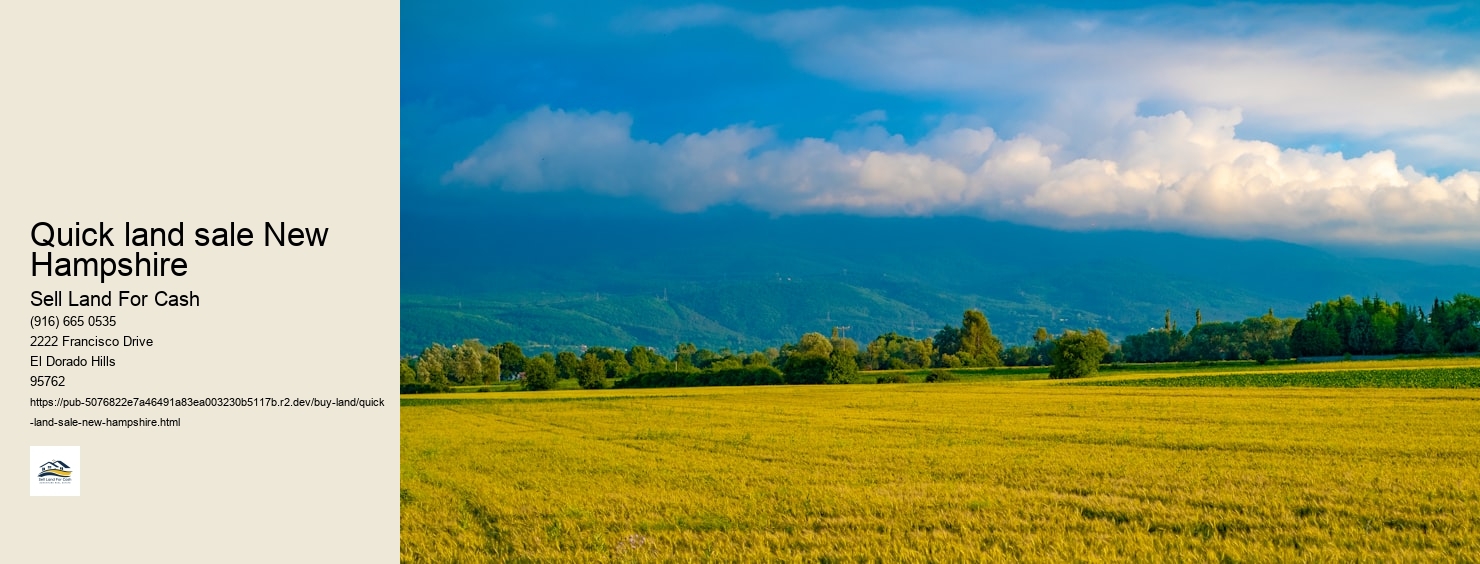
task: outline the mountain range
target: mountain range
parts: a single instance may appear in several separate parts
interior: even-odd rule
[[[1313,302],[1348,295],[1371,295],[1421,305],[1462,292],[1480,294],[1480,268],[1353,256],[1279,241],[1210,239],[1167,233],[1112,231],[1059,231],[963,217],[891,218],[810,215],[773,217],[735,208],[688,214],[563,215],[554,209],[538,213],[402,212],[401,350],[409,355],[434,342],[450,343],[476,337],[487,343],[513,341],[531,349],[647,345],[670,351],[680,341],[711,348],[752,349],[779,345],[812,330],[828,334],[834,326],[862,344],[887,331],[927,338],[946,323],[959,324],[963,309],[981,308],[1004,343],[1027,343],[1039,325],[1051,330],[1102,328],[1114,339],[1162,325],[1165,310],[1186,327],[1199,309],[1204,320],[1235,320],[1272,310],[1281,317],[1300,317]]]

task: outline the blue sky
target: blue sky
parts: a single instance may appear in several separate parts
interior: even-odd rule
[[[937,4],[655,3],[627,6],[593,3],[416,2],[403,4],[402,57],[403,204],[434,207],[451,195],[529,193],[567,194],[561,203],[628,201],[680,214],[733,205],[773,214],[852,214],[874,216],[969,216],[1062,229],[1135,229],[1234,238],[1264,237],[1321,245],[1474,248],[1480,240],[1480,11],[1472,5],[1153,4],[1068,2],[987,8]]]

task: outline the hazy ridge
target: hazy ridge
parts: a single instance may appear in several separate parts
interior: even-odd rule
[[[1198,307],[1206,320],[1240,319],[1272,308],[1279,316],[1301,316],[1312,302],[1346,294],[1371,295],[1422,305],[1457,292],[1480,293],[1480,267],[1428,265],[1398,260],[1339,257],[1317,249],[1273,241],[1233,241],[1144,232],[1064,232],[963,218],[902,219],[833,216],[771,217],[732,211],[682,215],[564,217],[554,213],[496,216],[483,220],[409,214],[402,219],[402,352],[413,352],[434,341],[448,343],[468,338],[560,347],[645,344],[665,348],[690,340],[702,346],[752,348],[777,345],[806,332],[848,326],[848,335],[862,341],[891,330],[925,337],[945,323],[958,323],[963,308],[981,308],[1005,342],[1026,342],[1038,325],[1051,329],[1100,327],[1114,338],[1160,325],[1165,309],[1187,326]]]

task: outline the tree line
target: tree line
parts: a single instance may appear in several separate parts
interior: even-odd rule
[[[1123,339],[1119,353],[1124,362],[1145,363],[1180,361],[1252,360],[1262,362],[1275,359],[1362,355],[1470,353],[1480,351],[1480,298],[1460,293],[1450,300],[1434,300],[1429,310],[1375,297],[1364,297],[1359,301],[1350,296],[1313,304],[1302,318],[1277,318],[1271,313],[1237,322],[1202,322],[1199,311],[1193,329],[1183,332],[1167,312],[1164,327]]]
[[[1398,354],[1467,353],[1480,351],[1480,298],[1458,293],[1451,301],[1435,299],[1427,312],[1421,307],[1408,306],[1399,302],[1387,302],[1379,298],[1364,298],[1359,302],[1349,296],[1311,306],[1304,319],[1295,324],[1290,337],[1292,352],[1299,356],[1317,356],[1351,354]]]
[[[1200,310],[1195,313],[1195,323],[1190,331],[1183,331],[1167,311],[1163,327],[1140,334],[1127,336],[1122,342],[1119,354],[1121,361],[1133,363],[1149,363],[1187,361],[1254,360],[1262,363],[1274,359],[1286,359],[1296,355],[1290,345],[1290,335],[1298,320],[1277,318],[1271,310],[1264,315],[1231,322],[1203,322]]]
[[[645,387],[699,385],[810,384],[855,383],[863,370],[926,368],[991,367],[1004,366],[1003,352],[1014,353],[1015,348],[1005,349],[982,311],[970,309],[963,312],[961,326],[946,325],[930,339],[916,339],[891,332],[876,338],[864,349],[834,328],[830,337],[815,332],[804,334],[796,342],[757,351],[707,350],[690,343],[679,344],[674,355],[666,358],[651,347],[637,345],[625,350],[608,347],[588,347],[579,355],[572,351],[548,352],[530,357],[514,342],[485,345],[475,338],[448,347],[436,342],[417,355],[401,357],[400,376],[403,393],[442,391],[454,386],[488,385],[499,381],[518,380],[529,390],[553,389],[560,380],[573,379],[584,389],[606,388],[617,382],[624,387]],[[1061,345],[1061,357],[1093,357],[1094,362],[1082,361],[1080,371],[1093,369],[1109,348],[1108,339],[1098,330],[1082,333],[1070,331],[1054,340],[1040,327],[1033,355],[1041,351],[1041,364],[1050,364],[1055,344]]]
[[[1066,331],[1056,337],[1040,326],[1029,344],[1005,347],[981,310],[964,310],[959,327],[947,324],[929,338],[918,339],[893,332],[878,336],[863,348],[834,329],[829,337],[815,332],[802,335],[796,342],[757,351],[708,350],[687,342],[677,346],[672,356],[664,356],[651,347],[637,345],[624,350],[610,347],[586,347],[579,355],[572,351],[548,352],[530,357],[513,341],[488,346],[473,338],[449,347],[435,343],[417,355],[402,357],[400,369],[403,393],[448,390],[451,386],[487,385],[499,381],[518,380],[529,390],[551,389],[561,380],[574,380],[581,388],[630,387],[662,387],[704,385],[829,384],[858,382],[864,370],[1026,366],[1051,366],[1050,378],[1072,378],[1093,374],[1100,364],[1273,359],[1350,354],[1461,353],[1480,351],[1480,298],[1459,293],[1450,301],[1435,300],[1429,311],[1371,297],[1358,301],[1349,296],[1311,306],[1304,319],[1276,317],[1272,312],[1240,321],[1204,322],[1198,310],[1192,329],[1184,332],[1166,311],[1164,326],[1111,343],[1102,330]]]

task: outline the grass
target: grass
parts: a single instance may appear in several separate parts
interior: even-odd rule
[[[1280,372],[1182,376],[1144,379],[1126,379],[1086,382],[1087,385],[1181,387],[1317,387],[1342,388],[1480,388],[1480,367],[1445,367],[1439,368],[1381,369],[1324,371]]]
[[[1097,377],[1071,382],[1058,382],[1059,384],[1114,385],[1121,381],[1139,381],[1144,382],[1154,379],[1194,377],[1205,378],[1231,376],[1242,374],[1263,376],[1284,375],[1293,378],[1301,374],[1361,371],[1379,375],[1402,376],[1397,372],[1420,369],[1460,370],[1480,367],[1480,357],[1446,357],[1438,358],[1345,361],[1318,363],[1295,363],[1260,365],[1247,362],[1210,363],[1205,365],[1180,364],[1186,368],[1172,368],[1156,365],[1144,365],[1145,369],[1132,369],[1135,365],[1129,365],[1119,370],[1108,370],[1104,366]],[[1136,385],[1164,385],[1145,383]]]
[[[471,385],[459,385],[451,387],[451,393],[457,393],[461,394],[472,393],[503,392],[520,392],[525,391],[524,383],[520,381],[500,381],[487,384]],[[555,390],[577,390],[581,389],[575,379],[565,379],[556,381]]]
[[[401,557],[407,562],[562,561],[1206,561],[1389,561],[1480,560],[1480,390],[1458,389],[1082,386],[1044,380],[1020,381],[981,378],[938,384],[662,389],[428,395],[402,400]],[[1263,373],[1241,369],[1227,375],[1337,373],[1385,368],[1417,370],[1470,369],[1480,362],[1396,361],[1271,368]],[[1208,376],[1190,371],[1124,372],[1095,380],[1173,379]]]
[[[1048,379],[1049,367],[995,367],[993,368],[965,368],[943,369],[955,375],[962,381],[996,381],[1001,382],[1010,381]],[[873,384],[878,376],[897,374],[902,374],[909,378],[911,382],[919,383],[924,381],[931,371],[940,369],[899,369],[893,370],[865,371],[861,373],[860,381]]]

